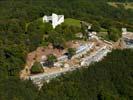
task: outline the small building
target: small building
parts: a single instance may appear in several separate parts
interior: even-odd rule
[[[88,25],[88,30],[90,30],[92,26],[90,25]]]
[[[126,33],[127,31],[127,29],[126,28],[122,28],[122,33]]]
[[[98,39],[97,35],[96,37],[97,33],[93,31],[94,32],[88,32],[88,38],[91,39],[95,39],[93,38]]]
[[[52,13],[52,16],[46,16],[46,14],[43,18],[43,22],[51,22],[54,29],[57,27],[55,26],[57,26],[64,22],[64,15],[58,15],[54,13]]]

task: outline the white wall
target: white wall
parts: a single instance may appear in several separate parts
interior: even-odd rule
[[[52,23],[53,28],[57,28],[55,27],[57,26],[64,22],[64,15],[57,15],[54,13],[53,12],[52,16],[44,16],[43,18],[43,22],[49,22],[51,19]]]
[[[53,13],[52,15],[52,24],[54,29],[57,25],[59,25],[64,22],[64,15],[57,15]],[[61,18],[60,17],[61,17]],[[60,19],[59,19],[60,18]]]

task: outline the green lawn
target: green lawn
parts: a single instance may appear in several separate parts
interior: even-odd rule
[[[81,27],[80,20],[70,18],[66,18],[63,24],[69,25],[70,26],[74,26]],[[40,25],[37,27],[44,28],[45,26],[43,22],[42,23],[42,18],[40,18],[32,22],[26,23],[25,30],[26,32],[27,30],[29,25],[34,23],[38,23]]]
[[[71,25],[69,26],[74,26],[81,27],[80,20],[78,20],[70,18],[66,18],[64,22],[64,24]]]

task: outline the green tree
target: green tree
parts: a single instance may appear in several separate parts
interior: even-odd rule
[[[117,30],[119,29],[114,28],[110,28],[108,31],[108,35],[110,40],[115,41],[117,41],[121,36],[121,31]]]
[[[98,32],[99,32],[101,28],[99,23],[97,22],[93,22],[91,29],[92,30]]]
[[[70,59],[73,55],[77,54],[76,53],[76,49],[72,48],[68,48],[68,55]]]
[[[111,28],[109,27],[113,27],[112,20],[108,19],[102,19],[102,21],[100,23],[102,28],[109,29]]]
[[[55,56],[52,54],[51,54],[47,56],[47,61],[52,62],[56,62],[57,60],[56,56]]]
[[[42,65],[38,62],[35,62],[30,71],[31,71],[32,74],[42,73],[43,71]]]
[[[81,31],[83,35],[83,37],[86,41],[88,37],[88,28],[82,21],[81,24]]]
[[[54,47],[64,47],[65,40],[62,34],[60,33],[55,32],[57,31],[52,31],[49,33],[48,40],[47,38],[48,42],[52,43]]]

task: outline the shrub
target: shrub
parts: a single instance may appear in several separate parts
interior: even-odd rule
[[[42,65],[38,62],[35,62],[31,69],[31,73],[33,74],[42,73],[43,71]]]

